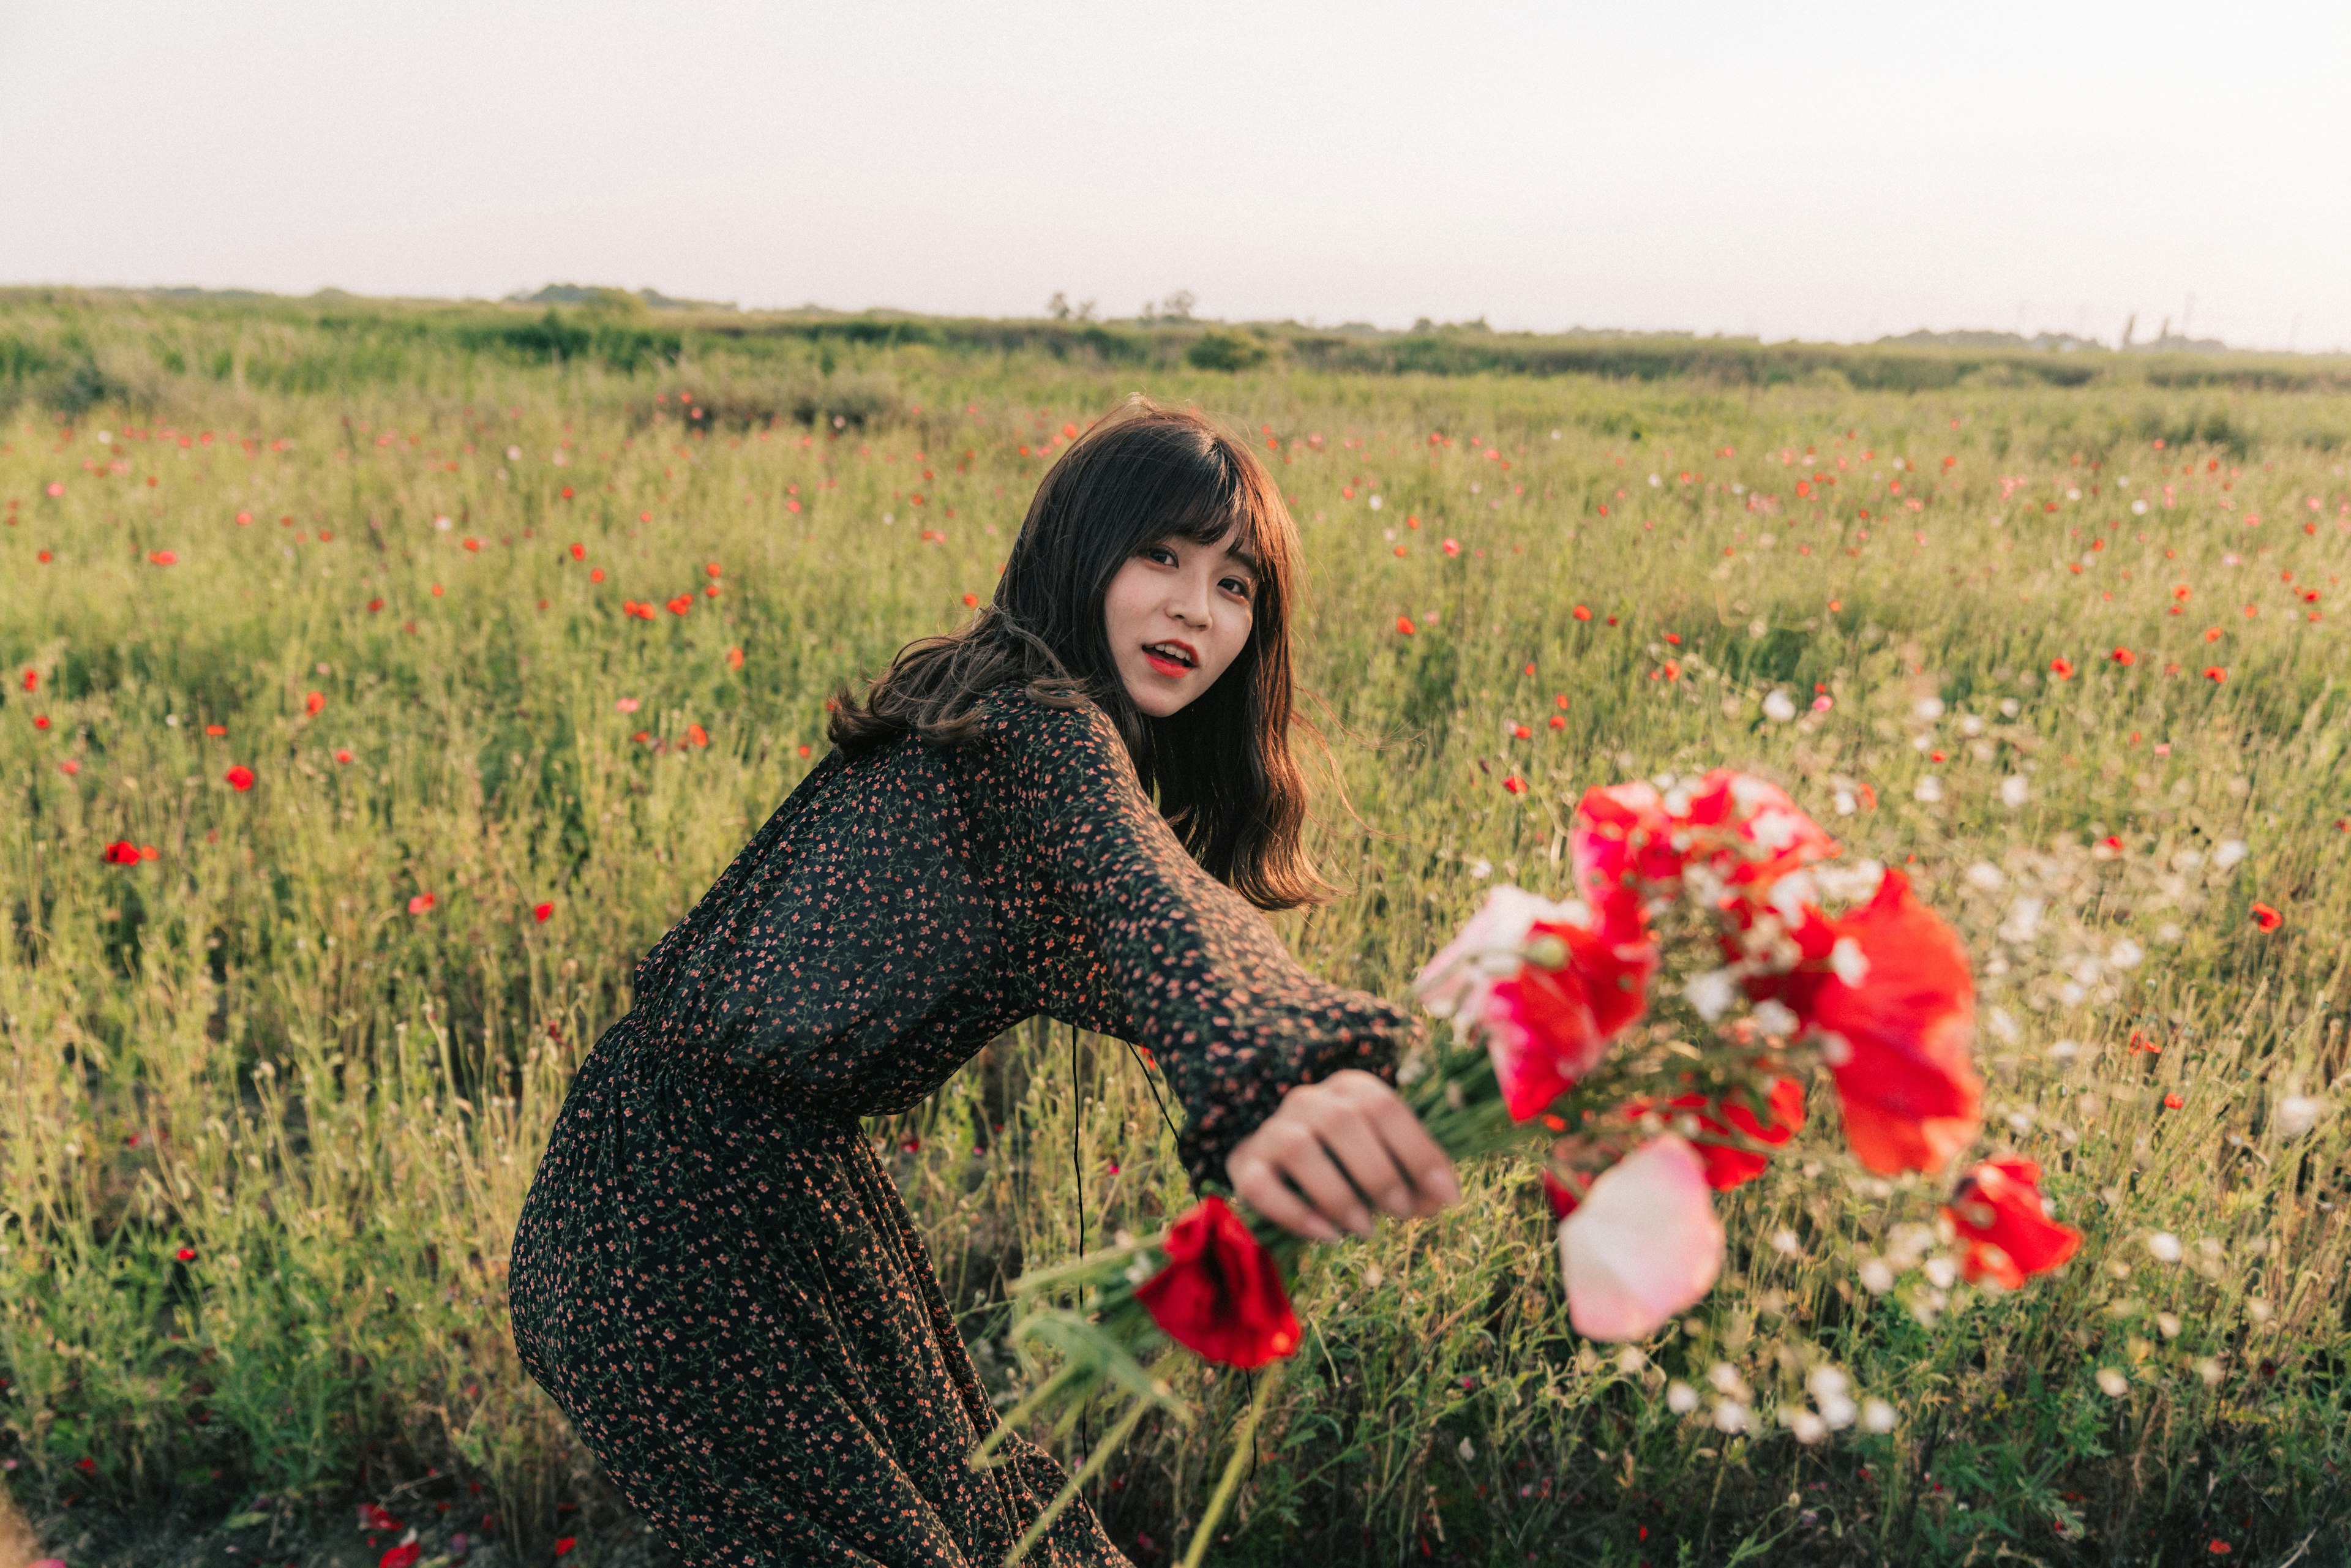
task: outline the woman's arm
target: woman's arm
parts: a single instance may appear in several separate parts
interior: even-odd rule
[[[1178,1147],[1196,1181],[1220,1176],[1262,1213],[1301,1233],[1319,1237],[1368,1228],[1371,1211],[1427,1213],[1458,1195],[1448,1162],[1383,1078],[1417,1028],[1404,1010],[1376,997],[1317,980],[1299,967],[1262,915],[1196,865],[1142,792],[1121,739],[1099,709],[1053,710],[1023,699],[1006,704],[999,779],[1046,926],[1069,925],[1089,948],[1133,1038],[1154,1052],[1188,1113]],[[1038,1005],[1053,1017],[1072,1017],[1077,998],[1050,993]]]

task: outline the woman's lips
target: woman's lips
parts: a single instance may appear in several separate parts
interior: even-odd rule
[[[1175,660],[1165,657],[1157,653],[1146,652],[1145,656],[1152,668],[1161,675],[1171,678],[1179,678],[1191,673],[1191,667]]]

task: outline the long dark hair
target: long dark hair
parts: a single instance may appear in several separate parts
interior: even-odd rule
[[[1262,909],[1282,909],[1325,901],[1334,891],[1311,864],[1302,846],[1308,789],[1288,741],[1294,718],[1289,617],[1298,591],[1298,535],[1277,485],[1247,445],[1199,413],[1135,398],[1078,437],[1046,474],[1030,504],[992,601],[960,630],[907,644],[861,703],[843,685],[835,695],[828,737],[852,757],[913,733],[930,745],[959,744],[976,729],[975,703],[984,692],[1017,681],[1037,700],[1067,709],[1090,700],[1109,714],[1124,740],[1141,782],[1197,863]],[[1105,591],[1123,564],[1143,549],[1171,537],[1212,545],[1234,529],[1258,566],[1251,629],[1245,647],[1208,691],[1172,716],[1157,719],[1135,708],[1117,671],[1105,624]]]

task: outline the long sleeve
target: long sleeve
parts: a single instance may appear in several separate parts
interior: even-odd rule
[[[1040,1011],[1130,1038],[1154,1052],[1187,1113],[1179,1151],[1195,1181],[1222,1178],[1226,1155],[1271,1113],[1286,1089],[1353,1066],[1387,1074],[1417,1028],[1404,1009],[1374,996],[1320,981],[1301,969],[1262,914],[1197,866],[1142,791],[1124,747],[1106,716],[1090,706],[1067,712],[1012,697],[1002,701],[992,768],[1003,788],[1012,857],[1034,876],[1036,941],[1087,955],[1085,966],[1038,964],[1039,974],[1083,975],[1084,985],[1043,983]]]

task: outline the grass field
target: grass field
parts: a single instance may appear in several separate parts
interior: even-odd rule
[[[373,1502],[423,1530],[427,1557],[612,1563],[640,1549],[507,1338],[504,1275],[513,1221],[569,1073],[629,1002],[630,970],[821,754],[824,695],[987,596],[1034,484],[1068,436],[1134,390],[1198,404],[1254,433],[1304,528],[1311,587],[1302,661],[1353,815],[1325,790],[1320,853],[1350,895],[1281,929],[1310,968],[1392,996],[1495,881],[1559,892],[1564,812],[1586,785],[1729,762],[1780,779],[1852,849],[1905,867],[1976,952],[1991,1145],[2032,1155],[2084,1254],[2022,1294],[1867,1289],[1890,1192],[1842,1160],[1825,1095],[1797,1148],[1723,1205],[1738,1269],[1686,1324],[1624,1357],[1573,1336],[1531,1168],[1478,1168],[1456,1210],[1315,1258],[1298,1298],[1311,1340],[1287,1378],[1224,1552],[1231,1562],[1683,1563],[2339,1561],[2351,1551],[2351,1237],[2345,1158],[2351,846],[2343,576],[2351,565],[2351,374],[2319,362],[1971,357],[1645,347],[1613,376],[1534,373],[1467,337],[1325,352],[1297,334],[917,332],[883,323],[651,328],[625,314],[0,297],[0,1461],[20,1508],[79,1568],[159,1521],[214,1561],[376,1561],[351,1506]],[[1009,1396],[1029,1375],[1001,1344],[1008,1279],[1182,1204],[1184,1183],[1141,1069],[1114,1044],[1029,1026],[1008,1036],[884,1140],[986,1375]],[[1213,1481],[1244,1382],[1204,1380],[1201,1427],[1145,1433],[1093,1500],[1141,1563],[1166,1563]],[[1896,1429],[1803,1445],[1771,1421],[1821,1354],[1898,1409]],[[1760,1424],[1731,1435],[1667,1405],[1673,1380],[1745,1390]]]

